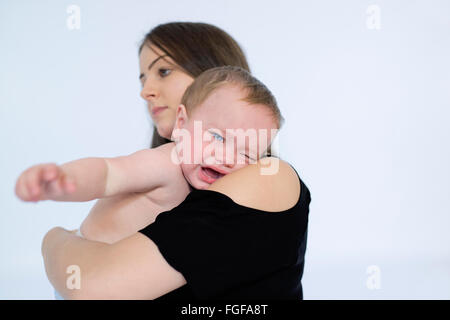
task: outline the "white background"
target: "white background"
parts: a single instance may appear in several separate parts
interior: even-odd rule
[[[449,130],[450,106],[450,1],[367,1],[363,0],[347,1],[196,1],[8,1],[0,1],[0,285],[0,299],[53,299],[53,291],[45,275],[40,248],[42,237],[55,225],[76,229],[94,203],[45,202],[34,204],[20,202],[14,195],[14,186],[19,173],[33,164],[44,162],[61,163],[88,156],[115,156],[127,154],[149,146],[151,139],[150,120],[139,94],[138,46],[144,35],[156,24],[173,21],[195,21],[212,23],[229,32],[244,48],[254,74],[271,88],[287,121],[279,136],[279,155],[296,168],[312,194],[307,255],[303,282],[305,299],[450,299],[450,173]],[[70,15],[65,11],[72,3],[81,9],[80,30],[70,30],[65,23]],[[368,5],[377,5],[380,10],[381,30],[367,28]],[[380,269],[378,289],[371,289],[366,285],[371,276],[366,270],[372,264]]]

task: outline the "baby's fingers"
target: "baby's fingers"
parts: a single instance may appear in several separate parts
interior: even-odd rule
[[[42,200],[46,197],[44,188],[47,181],[51,181],[55,179],[59,176],[59,169],[57,165],[53,164],[43,164],[34,166],[26,170],[19,178],[16,185],[16,193],[19,198],[25,201],[37,201]]]
[[[42,168],[41,175],[41,179],[46,182],[48,182],[57,179],[60,175],[60,168],[55,164],[47,164]]]
[[[39,167],[33,167],[35,168],[30,168],[25,174],[23,178],[26,189],[28,192],[29,199],[28,200],[32,201],[36,201],[35,198],[39,195],[40,183],[39,178],[40,174],[40,170],[41,171]]]
[[[48,193],[46,186],[50,183],[57,180],[60,176],[60,169],[56,164],[51,163],[47,164],[44,164],[38,167],[34,173],[36,176],[31,179],[37,183],[32,185],[30,190],[33,201],[45,200],[49,199],[52,195]],[[56,193],[61,193],[57,189]]]
[[[52,181],[45,184],[44,189],[45,199],[42,200],[56,200],[64,194],[62,183],[61,179],[57,179]]]
[[[45,189],[46,184],[56,179],[60,176],[60,172],[59,168],[56,164],[51,163],[45,164],[37,166],[32,170],[31,170],[29,175],[30,179],[29,191],[32,198],[32,201],[36,201],[48,199],[47,193]]]
[[[63,196],[71,193],[75,191],[75,184],[71,179],[64,175],[60,175],[58,179],[45,183],[45,199],[41,199],[44,200],[50,199],[53,200],[63,200]]]
[[[39,196],[41,192],[41,184],[40,180],[41,172],[41,168],[36,166],[27,170],[23,177],[23,183],[27,194],[26,201],[37,201],[39,200]]]
[[[21,175],[18,179],[16,183],[15,190],[15,192],[19,199],[23,200],[24,201],[31,201],[31,197],[29,189],[24,175]]]

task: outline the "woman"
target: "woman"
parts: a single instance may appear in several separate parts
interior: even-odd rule
[[[181,205],[170,211],[161,213],[154,223],[137,233],[112,245],[83,239],[61,228],[55,228],[48,232],[44,239],[42,249],[48,277],[57,290],[67,297],[87,299],[93,298],[152,299],[160,297],[171,298],[244,298],[273,298],[296,299],[302,298],[301,279],[306,242],[308,208],[310,200],[309,191],[289,164],[274,158],[265,158],[257,163],[228,175],[213,183],[208,190],[193,191]],[[143,82],[142,97],[146,99],[160,137],[169,137],[174,116],[171,111],[192,79],[187,69],[194,75],[195,69],[190,65],[193,61],[202,66],[205,54],[196,52],[195,43],[206,51],[216,46],[217,37],[209,33],[211,26],[200,24],[168,24],[168,30],[144,43],[140,50],[141,78]],[[67,274],[63,271],[70,265],[77,265],[81,271],[81,290],[70,290],[65,287]],[[194,42],[194,47],[184,47],[187,52],[177,51],[178,56],[172,51],[182,38]],[[271,176],[260,174],[267,165],[278,168]],[[204,65],[215,63],[216,55],[209,53]],[[191,30],[195,25],[201,30],[202,37]],[[214,43],[210,48],[204,49],[204,40]],[[166,29],[164,25],[154,29],[159,31]],[[192,57],[187,48],[194,48]]]

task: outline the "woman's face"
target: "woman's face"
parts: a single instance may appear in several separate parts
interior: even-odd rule
[[[162,52],[157,48],[151,45],[143,47],[141,52],[139,61],[140,69],[140,79],[142,86],[141,96],[147,103],[147,108],[160,136],[170,139],[174,124],[176,114],[176,110],[186,89],[194,80],[191,76],[187,74],[169,57]]]

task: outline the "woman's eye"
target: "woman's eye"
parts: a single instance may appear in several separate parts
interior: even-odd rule
[[[171,72],[171,70],[170,69],[160,68],[159,70],[159,74],[161,77],[165,77],[169,75]]]

